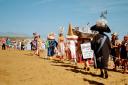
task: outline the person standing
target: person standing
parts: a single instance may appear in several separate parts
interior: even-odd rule
[[[41,56],[42,45],[42,41],[40,37],[40,34],[37,39],[37,47],[36,54],[39,56]]]
[[[55,49],[58,45],[57,41],[55,39],[55,34],[53,33],[52,33],[48,34],[47,46],[48,48],[48,55],[50,59],[52,59],[55,53]]]
[[[60,33],[58,39],[58,47],[60,55],[60,59],[63,59],[65,52],[64,39],[64,37],[62,33]]]
[[[112,34],[111,41],[111,53],[113,60],[113,61],[115,65],[116,61],[120,56],[120,46],[118,38],[118,34],[116,32]],[[116,64],[114,68],[115,70],[116,68]]]
[[[71,52],[71,57],[73,60],[75,64],[77,64],[77,60],[76,51],[76,45],[77,41],[75,40],[69,40],[69,48]]]
[[[128,35],[125,35],[124,38],[123,42],[122,40],[121,51],[121,59],[128,59]]]
[[[6,42],[5,38],[2,38],[1,43],[2,41],[2,50],[6,50]]]
[[[20,50],[21,50],[21,43],[20,39],[17,43],[17,49]]]
[[[109,32],[107,33],[111,32],[108,26],[107,27],[107,23],[101,20],[100,20],[95,23],[97,24],[93,26],[92,25],[91,30],[96,31],[98,31],[98,33],[96,34],[91,42],[91,46],[92,50],[94,50],[96,65],[96,67],[100,69],[101,75],[100,73],[100,77],[104,78],[108,78],[108,71],[107,73],[108,67],[108,63],[111,47],[110,41],[109,37],[103,32]]]
[[[122,64],[124,67],[124,73],[127,71],[128,67],[128,35],[126,35],[125,34],[124,39],[122,42],[121,46],[121,50],[120,54],[122,54],[120,56],[123,63]]]
[[[25,42],[26,41],[22,40],[21,45],[21,50],[24,50],[25,48]]]
[[[76,49],[76,45],[78,37],[79,36],[74,35],[72,28],[72,25],[70,23],[69,26],[68,33],[66,39],[67,37],[67,41],[69,48],[71,59],[76,66],[77,64],[77,60]]]
[[[7,49],[10,49],[11,41],[7,36],[6,43]]]

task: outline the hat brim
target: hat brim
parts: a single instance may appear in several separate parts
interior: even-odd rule
[[[89,29],[93,31],[105,32],[110,33],[111,31],[110,29],[106,24],[105,27],[99,27],[95,25],[94,25]]]
[[[67,35],[66,38],[70,40],[77,40],[78,38],[79,37],[75,35],[69,36],[71,35]]]
[[[47,38],[52,40],[56,38],[53,36],[47,36],[49,37]]]

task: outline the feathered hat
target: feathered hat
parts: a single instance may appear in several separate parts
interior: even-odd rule
[[[107,20],[103,19],[100,19],[96,21],[96,24],[91,27],[90,30],[94,31],[105,32],[110,33],[111,31],[107,24]]]

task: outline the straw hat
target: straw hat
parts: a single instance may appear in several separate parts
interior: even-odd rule
[[[77,39],[79,37],[75,35],[74,34],[72,29],[72,25],[70,23],[69,26],[68,33],[66,37],[68,38],[66,39]]]
[[[70,25],[69,23],[68,34],[66,34],[70,36],[74,35],[73,32],[71,23]]]
[[[48,34],[47,38],[53,40],[51,39],[55,39],[55,34],[52,32]]]

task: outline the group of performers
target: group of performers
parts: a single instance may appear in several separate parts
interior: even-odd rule
[[[125,62],[125,70],[123,71],[126,71],[128,64],[128,35],[124,36],[124,40],[122,41],[118,40],[118,36],[117,33],[112,33],[111,41],[106,33],[110,33],[111,31],[109,27],[108,26],[106,21],[102,19],[99,19],[94,26],[92,26],[90,30],[95,31],[97,31],[96,34],[94,32],[94,36],[90,39],[88,39],[88,43],[89,41],[91,45],[91,48],[94,52],[93,58],[94,62],[94,67],[100,69],[100,77],[104,78],[108,78],[108,66],[109,56],[111,55],[113,56],[113,60],[116,68],[116,66],[117,58],[118,58],[122,61],[124,58]],[[49,59],[52,59],[54,56],[60,59],[60,60],[64,59],[69,60],[74,63],[76,66],[79,59],[83,56],[81,52],[81,55],[78,54],[78,49],[80,48],[80,44],[81,44],[78,40],[79,36],[78,36],[73,33],[71,24],[69,24],[68,34],[67,35],[65,40],[64,36],[62,32],[59,33],[58,41],[56,41],[55,34],[53,33],[48,34],[47,39],[47,41],[45,42],[47,50],[47,55]],[[35,35],[33,43],[35,42],[36,43],[32,45],[35,45],[36,49],[35,54],[40,55],[41,43],[42,42],[39,35]],[[89,64],[88,60],[91,60],[89,59],[83,59],[83,60],[85,64],[85,69],[87,66],[87,70],[89,70]],[[86,39],[85,41],[82,42],[86,42]]]
[[[127,68],[128,70],[128,35],[125,35],[123,40],[121,42],[118,38],[118,34],[117,33],[113,33],[112,35],[111,42],[111,56],[112,54],[114,65],[115,63],[114,69],[117,70],[117,63],[119,67],[119,64],[124,66],[123,69],[124,67],[124,71],[125,73]]]
[[[67,37],[66,35],[66,40],[64,37],[63,32],[60,32],[58,37],[58,41],[55,40],[55,34],[54,33],[50,33],[47,38],[46,45],[46,46],[48,50],[47,52],[48,58],[53,58],[53,57],[56,53],[56,57],[60,58],[60,60],[69,60],[73,62],[75,63],[73,64],[77,64],[76,49],[77,38],[78,38],[75,34],[74,36],[71,25],[70,23],[69,27],[69,31]],[[65,56],[66,54],[66,58]]]

